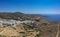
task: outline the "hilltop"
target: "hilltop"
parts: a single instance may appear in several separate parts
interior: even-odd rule
[[[21,12],[0,12],[0,18],[6,19],[10,19],[19,20],[31,20],[35,17],[39,16],[40,18],[40,15],[34,14],[25,14]],[[43,17],[43,16],[42,15],[42,17]]]

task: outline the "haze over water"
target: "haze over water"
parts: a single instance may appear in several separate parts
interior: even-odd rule
[[[43,16],[47,16],[47,18],[45,19],[55,21],[57,22],[60,22],[60,14],[43,14]]]

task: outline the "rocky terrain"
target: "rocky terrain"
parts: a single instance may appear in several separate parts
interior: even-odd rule
[[[20,21],[27,20],[34,20],[36,22],[32,23],[30,23],[24,24],[26,23],[20,24],[15,27],[8,26],[0,27],[0,37],[60,37],[60,22],[56,22],[48,20],[43,19],[46,17],[44,16],[38,15],[34,14],[36,15],[32,14],[34,15],[31,14],[31,15],[18,12],[14,13],[6,13],[2,12],[4,13],[0,13],[0,18],[6,19],[10,20],[8,19],[20,20]]]
[[[0,12],[0,18],[6,19],[10,19],[19,20],[31,20],[35,17],[39,16],[41,15],[34,14],[26,14],[19,12]],[[41,17],[42,17],[43,16],[41,16]]]

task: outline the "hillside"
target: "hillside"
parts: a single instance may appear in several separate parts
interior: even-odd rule
[[[20,24],[15,27],[8,26],[0,27],[0,37],[56,37],[58,32],[59,32],[58,36],[60,37],[60,22],[58,22],[47,20],[43,19],[45,18],[45,16],[34,14],[25,14],[20,12],[10,13],[4,12],[6,13],[2,12],[4,13],[0,13],[0,18],[6,19],[10,20],[9,19],[19,20],[22,21],[27,20],[31,20],[36,21],[34,23],[30,23],[24,24],[26,23]]]
[[[28,24],[21,24],[16,26],[16,27],[6,26],[6,27],[0,27],[0,37],[56,37],[58,31],[58,24],[55,24],[55,25],[44,25],[39,27],[30,26],[34,24],[30,24],[29,26]],[[59,24],[59,28],[60,28],[60,24]],[[60,30],[60,29],[59,29]],[[48,34],[48,35],[47,35]],[[60,35],[60,34],[59,35]]]
[[[10,19],[19,20],[32,20],[32,18],[39,16],[40,18],[40,15],[34,14],[36,15],[32,14],[26,14],[19,12],[0,12],[0,18],[6,19]],[[41,17],[42,17],[42,16],[41,15]]]
[[[0,37],[34,37],[38,34],[39,34],[40,31],[36,31],[35,29],[30,29],[29,31],[29,28],[25,25],[26,26],[22,25],[17,25],[19,26],[14,27],[16,28],[8,26],[3,28],[1,28],[3,29],[0,33]],[[28,28],[27,30],[25,29]],[[1,29],[0,29],[0,30],[1,30]]]

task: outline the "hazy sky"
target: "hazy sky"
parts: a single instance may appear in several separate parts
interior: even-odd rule
[[[0,0],[0,12],[11,12],[20,11],[20,12],[32,14],[32,13],[35,14],[60,14],[60,0]]]

